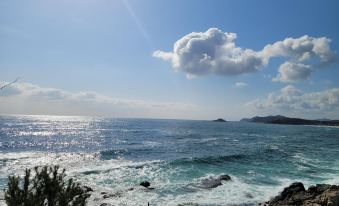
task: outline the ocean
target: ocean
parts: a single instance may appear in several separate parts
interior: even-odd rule
[[[44,165],[59,165],[66,170],[67,177],[71,177],[83,184],[91,187],[94,191],[88,205],[99,205],[103,203],[109,203],[113,205],[187,205],[253,205],[270,199],[291,183],[297,181],[303,182],[307,186],[319,183],[339,184],[339,127],[331,127],[282,125],[263,124],[242,122],[229,122],[223,123],[207,121],[177,120],[105,118],[88,117],[36,116],[0,116],[0,179],[1,199],[3,199],[3,191],[7,183],[7,176],[15,174],[23,175],[25,168]],[[221,186],[209,189],[197,187],[204,179],[218,176],[222,174],[231,175],[232,181],[223,181]],[[153,190],[142,189],[138,184],[145,180],[149,181]],[[118,195],[103,199],[101,192]]]

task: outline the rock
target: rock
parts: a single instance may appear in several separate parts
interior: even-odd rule
[[[339,190],[335,190],[327,189],[322,194],[317,196],[313,199],[311,200],[307,200],[305,201],[305,205],[320,205],[335,206],[339,206]]]
[[[299,197],[300,198],[299,196],[297,201],[296,198],[293,198],[293,202],[290,201],[290,200],[293,195],[296,196],[298,192],[304,192],[305,190],[304,186],[303,184],[299,182],[295,182],[288,187],[284,188],[280,195],[279,195],[272,199],[269,203],[271,205],[275,205],[275,204],[279,205],[280,203],[287,204],[288,206],[289,202],[291,205],[294,202],[297,202],[299,206]]]
[[[285,188],[284,189],[282,193],[281,192],[281,197],[284,199],[300,192],[304,192],[305,190],[304,186],[303,184],[299,182],[294,182],[296,183],[291,184],[289,187]]]
[[[251,198],[251,199],[255,197],[250,193],[246,192],[245,195],[247,198]]]
[[[308,188],[308,192],[312,194],[319,194],[323,192],[328,189],[329,189],[330,185],[324,184],[318,184],[315,186],[311,186]]]
[[[220,180],[229,181],[231,180],[231,177],[228,175],[221,175],[217,178]]]
[[[210,189],[215,188],[222,185],[222,181],[230,181],[231,179],[232,178],[228,175],[221,175],[216,178],[215,177],[211,177],[201,180],[201,182],[197,184],[189,184],[189,186],[192,186],[197,188],[206,189]]]
[[[201,181],[200,189],[201,188],[206,189],[215,188],[222,185],[221,180],[212,178],[208,178],[210,179],[205,179]]]
[[[211,120],[214,122],[227,122],[227,121],[221,118],[219,118],[215,120]]]
[[[306,191],[302,183],[296,182],[291,185],[283,190],[281,194],[275,197],[268,202],[268,205],[276,206],[289,205],[312,206],[339,206],[339,186],[333,185],[322,184],[318,184],[315,186],[310,186]]]
[[[148,188],[150,186],[150,182],[146,181],[144,181],[139,184],[142,186]]]
[[[117,193],[109,194],[105,194],[103,195],[103,199],[112,198],[110,197],[117,198],[122,197],[122,192],[115,192]]]
[[[106,203],[101,203],[100,206],[114,206],[112,204]]]
[[[87,193],[88,192],[93,192],[93,189],[91,187],[87,186],[83,186],[83,190]]]

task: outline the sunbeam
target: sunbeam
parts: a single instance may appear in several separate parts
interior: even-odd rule
[[[140,19],[136,14],[131,5],[128,1],[129,0],[122,0],[128,12],[132,18],[136,25],[140,33],[143,37],[147,43],[151,50],[152,51],[154,51],[155,50],[151,39],[148,33],[144,27]]]

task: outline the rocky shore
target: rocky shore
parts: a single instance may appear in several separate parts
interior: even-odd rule
[[[311,186],[306,190],[303,184],[299,182],[295,182],[288,187],[284,188],[280,195],[273,198],[269,201],[264,203],[258,204],[265,206],[283,206],[287,205],[304,206],[339,206],[339,185],[318,184],[314,186]]]
[[[280,194],[268,201],[257,205],[261,206],[339,206],[339,185],[318,184],[314,186],[311,186],[306,190],[303,184],[299,182],[295,182],[289,186],[283,189],[283,190]],[[232,181],[230,175],[221,175],[217,177],[212,177],[205,179],[198,183],[192,184],[187,185],[192,188],[207,189],[212,189],[217,187],[223,184],[223,182]],[[121,191],[113,194],[109,194],[105,192],[101,192],[102,197],[103,199],[112,198],[118,198],[122,196],[124,192]],[[139,190],[143,188],[146,191],[156,189],[150,187],[150,182],[144,181],[140,183],[141,188]],[[101,203],[100,206],[111,206],[111,204],[107,203]],[[125,192],[126,192],[139,188],[129,188]],[[193,205],[200,206],[196,203],[191,203],[188,205]],[[90,191],[94,191],[88,187]],[[188,204],[180,204],[180,206],[184,205]]]

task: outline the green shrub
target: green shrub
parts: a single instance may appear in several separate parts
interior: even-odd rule
[[[8,176],[8,187],[5,191],[5,200],[8,206],[81,206],[86,205],[86,200],[90,195],[85,188],[81,187],[80,183],[75,183],[72,178],[64,181],[66,175],[64,169],[60,171],[58,166],[50,167],[45,166],[43,167],[34,167],[35,176],[31,178],[31,170],[26,168],[25,175],[22,179],[18,176]]]

